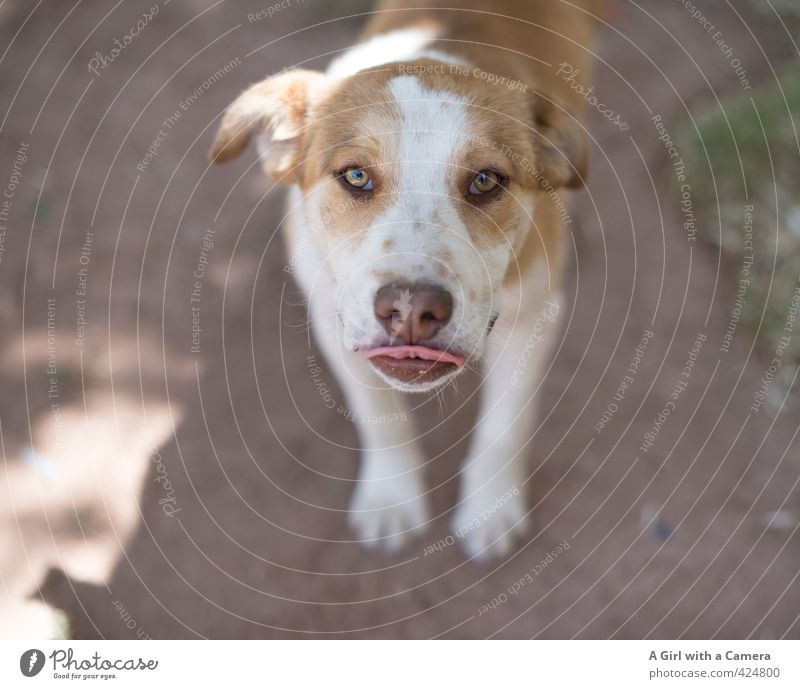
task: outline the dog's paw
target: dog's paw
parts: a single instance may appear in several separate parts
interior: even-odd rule
[[[516,536],[524,532],[527,528],[529,517],[525,497],[517,487],[501,492],[493,489],[487,485],[464,499],[455,511],[451,524],[451,528],[467,554],[471,557],[481,560],[505,557],[511,553]]]
[[[413,534],[424,529],[429,520],[429,512],[421,479],[417,471],[379,480],[361,480],[357,485],[351,501],[348,523],[358,536],[363,547],[388,553],[396,551],[412,538]]]

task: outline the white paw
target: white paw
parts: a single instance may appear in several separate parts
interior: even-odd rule
[[[469,556],[481,560],[505,557],[511,553],[516,536],[526,530],[528,521],[526,501],[522,491],[516,487],[505,490],[496,490],[487,485],[465,498],[457,508],[452,519],[451,527],[458,541]]]
[[[411,539],[413,534],[423,529],[429,520],[429,514],[420,472],[418,470],[388,478],[376,480],[359,480],[351,500],[348,521],[351,528],[355,531],[364,547],[387,552],[395,552]]]

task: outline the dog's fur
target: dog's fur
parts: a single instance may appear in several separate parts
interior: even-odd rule
[[[484,376],[482,402],[462,480],[462,493],[452,521],[467,551],[474,556],[506,555],[526,520],[524,457],[535,423],[534,400],[557,327],[553,317],[562,271],[562,223],[556,190],[582,185],[586,162],[586,135],[581,123],[584,101],[555,74],[564,61],[588,74],[591,39],[600,0],[498,0],[489,6],[478,0],[460,0],[460,10],[429,10],[430,0],[386,0],[368,24],[362,42],[334,61],[326,73],[292,69],[253,85],[232,104],[224,116],[209,156],[217,164],[236,158],[256,134],[265,172],[291,187],[286,237],[298,281],[308,297],[312,328],[356,418],[405,418],[406,399],[395,390],[417,391],[445,384],[458,370],[428,384],[405,384],[375,369],[358,351],[388,344],[386,331],[375,316],[373,302],[380,286],[395,282],[434,284],[453,294],[453,318],[426,344],[483,364]],[[420,457],[410,419],[404,422],[357,424],[364,455],[350,511],[350,522],[364,543],[393,548],[428,521]],[[477,171],[487,169],[502,172],[505,188],[486,202],[464,193]],[[368,169],[375,188],[369,193],[350,191],[335,175],[350,165]]]

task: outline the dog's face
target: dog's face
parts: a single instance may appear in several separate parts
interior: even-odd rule
[[[528,233],[535,232],[535,203],[540,190],[578,183],[583,165],[583,134],[578,124],[556,104],[524,90],[511,90],[451,74],[448,66],[428,59],[408,64],[394,64],[338,80],[317,73],[295,70],[268,79],[248,89],[227,111],[210,154],[213,162],[225,162],[241,153],[253,133],[259,133],[264,167],[277,180],[300,185],[304,193],[304,213],[309,230],[336,280],[338,310],[346,348],[363,351],[379,374],[393,386],[407,390],[425,390],[442,384],[458,373],[467,359],[480,357],[487,336],[498,314],[500,287]]]

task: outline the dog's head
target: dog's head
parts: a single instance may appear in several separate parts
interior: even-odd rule
[[[534,210],[540,191],[580,184],[584,161],[584,134],[578,122],[555,102],[524,87],[512,88],[467,76],[445,63],[424,59],[408,63],[394,63],[341,79],[305,70],[289,70],[252,86],[227,109],[210,153],[210,160],[219,164],[239,156],[252,136],[258,134],[264,170],[276,180],[301,186],[308,228],[337,280],[337,301],[345,347],[364,352],[379,374],[393,386],[407,390],[427,390],[452,378],[469,358],[479,358],[500,307],[500,287],[528,233],[535,230]]]

